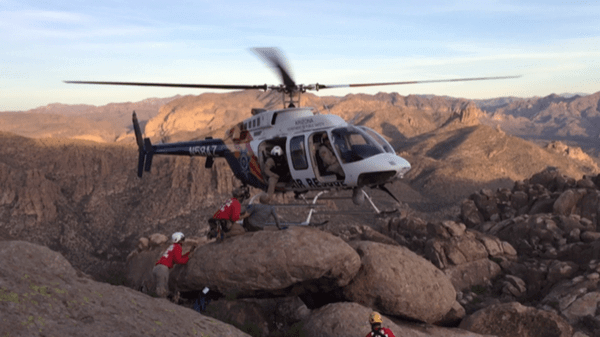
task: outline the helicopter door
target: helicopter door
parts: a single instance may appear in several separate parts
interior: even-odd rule
[[[282,150],[286,148],[286,138],[276,138],[261,143],[258,148],[258,156],[261,170],[263,174],[263,177],[267,177],[265,170],[265,164],[267,159],[271,157],[270,153],[275,146],[279,146]],[[291,181],[290,171],[287,158],[288,156],[286,151],[284,151],[283,157],[275,161],[275,167],[273,170],[273,172],[279,175],[279,179],[278,184],[286,184]]]
[[[310,163],[308,157],[305,134],[290,138],[288,151],[290,160],[290,169],[293,183],[292,188],[298,191],[304,191],[315,187],[316,178],[310,166]]]

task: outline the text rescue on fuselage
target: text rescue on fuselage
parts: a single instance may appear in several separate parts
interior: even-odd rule
[[[306,178],[305,180],[307,185],[306,187],[301,179],[296,179],[292,181],[292,188],[295,189],[318,189],[330,187],[348,187],[343,181],[327,182],[320,182],[315,178]]]

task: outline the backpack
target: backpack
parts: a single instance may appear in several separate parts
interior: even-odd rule
[[[387,334],[385,334],[383,328],[380,328],[380,329],[376,331],[372,331],[371,333],[371,337],[387,337]]]

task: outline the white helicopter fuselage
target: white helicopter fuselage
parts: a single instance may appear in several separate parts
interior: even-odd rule
[[[242,164],[242,169],[248,174],[256,175],[258,168],[252,170],[251,163],[258,163],[261,173],[264,172],[264,163],[275,145],[285,150],[285,173],[280,180],[279,189],[298,191],[336,189],[346,189],[366,186],[381,185],[402,177],[411,167],[409,162],[396,154],[393,148],[381,135],[368,128],[349,124],[337,115],[327,115],[315,114],[313,108],[290,108],[272,111],[255,110],[253,116],[237,125],[239,137],[235,137],[236,128],[229,130],[227,137],[232,137],[237,148],[250,158],[239,162],[245,162],[249,165]],[[328,159],[321,158],[328,149],[330,154]],[[263,174],[262,180],[266,182]]]

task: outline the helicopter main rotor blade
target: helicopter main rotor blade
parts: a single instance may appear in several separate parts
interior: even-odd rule
[[[277,69],[283,83],[288,90],[292,90],[296,89],[296,85],[294,80],[292,78],[291,71],[288,69],[290,68],[285,58],[280,50],[276,48],[252,48],[251,50],[256,54],[266,63],[270,66]]]
[[[508,79],[515,78],[519,78],[522,76],[519,75],[515,76],[508,76],[486,77],[467,78],[449,79],[430,80],[410,81],[394,82],[372,83],[352,84],[330,85],[326,85],[318,84],[305,87],[310,90],[330,89],[335,88],[343,88],[360,87],[375,86],[398,85],[429,83],[454,82],[472,81],[489,80]]]
[[[78,84],[88,84],[111,85],[141,86],[169,87],[197,88],[220,89],[242,90],[247,89],[267,90],[268,88],[266,84],[262,85],[228,85],[206,84],[190,84],[168,83],[159,83],[137,82],[115,82],[93,81],[64,81],[65,83]]]

